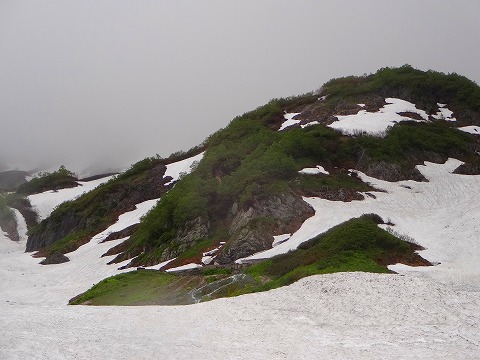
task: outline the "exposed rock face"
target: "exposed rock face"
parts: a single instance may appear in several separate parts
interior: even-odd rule
[[[179,255],[186,250],[194,245],[198,241],[207,237],[208,237],[210,228],[210,223],[202,217],[199,217],[191,221],[186,222],[185,225],[176,235],[169,246],[163,251],[162,256],[162,261],[164,261],[175,257]]]
[[[109,234],[102,242],[106,242],[114,240],[116,240],[131,236],[138,228],[139,224],[138,223],[130,226],[122,230],[115,232]]]
[[[293,193],[285,193],[265,199],[255,199],[251,205],[244,209],[240,209],[237,203],[233,205],[230,212],[230,221],[229,232],[231,236],[226,245],[216,259],[216,262],[223,264],[231,263],[240,258],[245,257],[257,252],[271,248],[273,240],[273,235],[285,233],[292,233],[297,230],[306,219],[314,214],[314,211],[300,196]]]
[[[93,207],[101,207],[104,214],[108,217],[109,221],[101,224],[94,223],[95,219],[90,216],[85,216],[83,212],[85,208],[80,211],[57,217],[54,211],[50,217],[46,219],[39,225],[40,230],[34,232],[28,239],[26,249],[27,252],[39,250],[53,243],[74,232],[78,232],[94,228],[96,232],[101,232],[116,220],[120,214],[133,210],[138,203],[160,197],[166,191],[171,188],[163,185],[171,179],[164,177],[166,166],[161,163],[152,168],[143,176],[130,182],[123,182],[113,187],[107,192],[102,192],[99,197],[93,200],[96,204],[89,204]]]
[[[58,252],[56,252],[46,258],[40,262],[40,264],[45,265],[54,264],[58,264],[70,261],[70,259],[66,256]]]
[[[426,181],[425,177],[421,174],[419,170],[415,168],[410,169],[407,171],[403,170],[400,166],[396,164],[392,164],[384,162],[377,163],[372,163],[367,165],[366,168],[358,168],[366,174],[372,177],[383,180],[392,182],[404,180],[408,179],[418,181]]]
[[[45,224],[41,231],[36,233],[28,238],[26,246],[26,252],[30,252],[38,250],[57,241],[58,240],[66,236],[77,229],[85,228],[88,219],[78,214],[68,214],[67,216],[63,216],[60,222],[49,221],[49,219],[44,220]]]
[[[15,219],[6,219],[0,223],[0,230],[1,230],[8,234],[8,236],[11,240],[15,241],[19,241],[20,239],[17,228],[17,223]]]

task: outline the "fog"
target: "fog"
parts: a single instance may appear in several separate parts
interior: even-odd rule
[[[263,104],[272,98],[301,94],[315,89],[333,77],[371,73],[382,67],[409,64],[419,69],[458,73],[480,83],[479,55],[480,1],[431,1],[383,1],[245,0],[241,1],[93,0],[72,1],[60,0],[1,0],[0,5],[0,168],[30,169],[64,164],[72,170],[86,174],[126,166],[147,156],[166,156],[175,151],[187,149],[202,142],[209,134],[227,125],[233,117]]]

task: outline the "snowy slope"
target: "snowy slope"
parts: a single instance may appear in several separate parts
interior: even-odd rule
[[[140,222],[141,217],[148,213],[155,205],[159,199],[154,199],[137,204],[135,210],[127,212],[119,216],[118,220],[108,228],[96,235],[87,243],[75,251],[67,254],[71,261],[65,263],[45,266],[38,265],[40,259],[24,254],[26,238],[23,236],[21,244],[16,244],[11,241],[1,241],[0,246],[0,254],[7,253],[0,261],[0,278],[4,281],[0,282],[0,294],[9,299],[11,303],[19,303],[32,302],[42,304],[51,304],[62,305],[67,303],[70,298],[86,290],[104,278],[133,269],[128,269],[120,271],[116,269],[128,264],[128,260],[120,264],[106,265],[115,256],[100,257],[111,248],[123,242],[126,238],[101,243],[111,233],[120,231],[132,225]],[[42,216],[48,216],[55,206],[81,195],[85,190],[94,188],[100,184],[111,179],[110,177],[83,183],[81,187],[60,190],[56,192],[51,191],[30,196],[29,199]],[[187,159],[167,165],[166,176],[171,176],[175,182],[181,173],[190,173],[193,162],[201,160],[203,153]],[[35,297],[30,296],[32,289],[39,292]],[[20,279],[15,279],[20,271],[23,275]],[[150,268],[158,268],[163,264],[159,264]],[[48,291],[37,290],[47,287]],[[19,233],[25,232],[22,226]]]
[[[28,198],[32,206],[39,216],[39,220],[42,220],[48,217],[55,208],[63,202],[73,200],[84,193],[92,190],[98,186],[110,180],[113,176],[110,176],[87,182],[77,182],[81,185],[73,188],[61,189],[57,191],[48,191],[41,193],[28,196]]]
[[[477,263],[480,258],[480,205],[480,176],[451,174],[462,162],[450,158],[445,164],[427,163],[417,168],[430,182],[403,181],[394,183],[378,180],[359,173],[363,180],[387,192],[374,192],[375,198],[366,196],[365,200],[348,202],[333,201],[317,198],[304,198],[317,211],[314,216],[306,220],[299,230],[291,236],[289,240],[271,249],[239,261],[244,262],[249,260],[266,258],[295,249],[301,243],[353,217],[358,217],[365,213],[378,213],[385,221],[389,220],[393,222],[395,231],[413,238],[426,249],[420,255],[432,262],[441,262],[439,266],[424,268],[409,268],[405,266],[393,266],[392,270],[404,272],[410,270],[431,276],[443,282],[451,283],[460,288],[471,288],[480,291],[480,268]]]
[[[110,232],[117,231],[137,222],[157,201],[151,200],[137,205],[136,209],[120,216],[116,223],[68,256],[71,262],[40,267],[39,260],[24,253],[25,240],[15,243],[0,233],[0,359],[91,359],[95,358],[128,359],[174,358],[179,359],[301,358],[324,359],[418,359],[477,359],[480,345],[480,272],[479,268],[480,208],[480,177],[452,174],[460,162],[450,158],[445,164],[427,164],[417,167],[430,182],[405,181],[394,183],[382,181],[360,174],[360,178],[387,192],[374,192],[375,199],[367,196],[364,201],[335,202],[317,198],[305,198],[316,210],[316,215],[307,220],[296,233],[276,237],[276,248],[255,256],[261,258],[294,249],[302,242],[351,217],[373,212],[394,223],[396,232],[408,235],[427,248],[421,255],[430,260],[441,262],[439,266],[413,269],[400,265],[391,266],[406,276],[354,273],[310,277],[284,288],[262,293],[180,307],[106,307],[66,306],[67,300],[107,276],[118,273],[117,267],[125,264],[105,265],[112,257],[99,257],[123,239],[100,243]]]
[[[480,299],[477,293],[458,293],[428,280],[391,275],[357,273],[339,274],[306,278],[288,287],[266,292],[187,306],[159,307],[110,307],[9,305],[1,298],[0,326],[0,358],[5,359],[148,359],[156,358],[177,359],[407,359],[476,359],[480,342]]]

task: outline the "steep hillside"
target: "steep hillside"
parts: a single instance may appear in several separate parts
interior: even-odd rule
[[[54,210],[52,206],[41,214],[46,218],[30,232],[26,247],[27,251],[41,250],[36,256],[47,256],[47,263],[54,263],[59,254],[71,252],[90,240],[91,237],[109,227],[121,214],[135,209],[135,205],[151,199],[156,199],[172,187],[173,176],[179,176],[173,168],[170,174],[166,174],[169,166],[165,160],[158,158],[147,158],[135,164],[125,172],[106,181],[102,179],[81,183],[80,185],[100,184],[100,185],[78,197],[82,193],[75,190],[72,194],[78,194],[76,199],[61,203],[57,201],[65,198],[67,191],[60,193],[46,193],[30,196],[30,200],[40,208],[42,203],[58,194],[59,196],[52,204],[58,203]],[[177,158],[188,157],[190,154],[178,154]],[[134,226],[124,235],[128,235],[135,230]]]
[[[478,174],[480,170],[479,138],[461,130],[465,126],[478,126],[480,119],[479,110],[480,92],[478,86],[462,76],[419,71],[407,66],[397,69],[383,69],[370,76],[335,79],[324,85],[318,93],[283,99],[275,99],[268,104],[234,119],[229,126],[212,135],[206,142],[207,151],[195,171],[176,185],[144,219],[137,230],[123,247],[115,262],[133,258],[131,265],[151,265],[177,257],[169,266],[177,266],[190,262],[200,263],[202,253],[218,247],[221,241],[225,243],[216,254],[215,263],[226,264],[272,246],[273,236],[295,232],[305,219],[313,215],[312,209],[302,200],[302,196],[314,196],[337,201],[361,200],[372,188],[355,177],[348,169],[356,169],[381,180],[396,181],[408,179],[426,181],[415,166],[426,161],[442,163],[449,158],[455,158],[465,162],[455,172],[469,174]],[[325,172],[312,175],[302,170],[321,166]]]
[[[86,242],[100,241],[110,248],[102,254],[123,269],[140,266],[172,271],[199,268],[204,266],[235,267],[234,263],[247,263],[297,248],[303,242],[338,224],[362,213],[347,217],[328,218],[329,209],[318,206],[320,200],[335,204],[352,204],[351,208],[359,208],[358,204],[365,204],[365,213],[378,213],[370,205],[383,198],[381,180],[390,183],[401,181],[400,187],[408,191],[438,178],[429,178],[429,172],[417,166],[427,161],[439,164],[458,174],[480,174],[480,139],[476,134],[480,129],[480,91],[477,85],[465,78],[454,74],[447,75],[431,71],[424,72],[406,66],[397,69],[383,68],[373,75],[330,80],[318,92],[284,99],[275,99],[263,106],[236,118],[225,128],[210,136],[201,147],[184,154],[177,154],[167,159],[146,159],[134,165],[131,169],[75,200],[60,205],[30,233],[26,251],[40,250],[38,255],[54,258],[77,249]],[[118,217],[146,200],[155,200],[159,202],[138,222],[108,230]],[[380,211],[382,221],[389,222],[389,212]],[[298,265],[298,273],[310,274],[300,269],[306,264],[301,261]],[[395,256],[380,263],[384,266],[395,260]],[[353,261],[358,267],[366,262]],[[346,217],[351,210],[343,210]],[[351,270],[364,268],[346,267]]]

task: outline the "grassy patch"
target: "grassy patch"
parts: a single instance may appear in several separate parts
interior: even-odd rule
[[[81,295],[71,302],[72,305],[75,305],[87,303],[93,305],[132,305],[138,303],[152,301],[165,286],[175,279],[175,275],[162,272],[145,270],[138,270],[113,276],[103,280]]]
[[[304,277],[309,275],[348,271],[378,272],[382,273],[389,272],[386,266],[390,259],[407,260],[412,255],[409,245],[377,226],[375,219],[369,216],[364,216],[346,222],[335,227],[300,246],[297,250],[284,254],[251,266],[245,271],[263,283],[255,291],[266,290],[290,284]]]
[[[388,273],[387,264],[399,262],[409,263],[415,255],[410,245],[377,226],[381,219],[375,215],[364,215],[341,224],[301,245],[297,250],[265,260],[257,264],[249,266],[241,272],[234,272],[228,268],[209,268],[202,271],[200,275],[176,275],[155,271],[141,270],[115,276],[104,280],[73,301],[72,304],[81,304],[87,302],[94,305],[126,305],[163,303],[168,300],[170,304],[192,303],[192,294],[196,294],[198,299],[204,301],[216,298],[234,296],[254,292],[263,291],[288,285],[304,277],[317,274],[360,271],[379,273]]]

